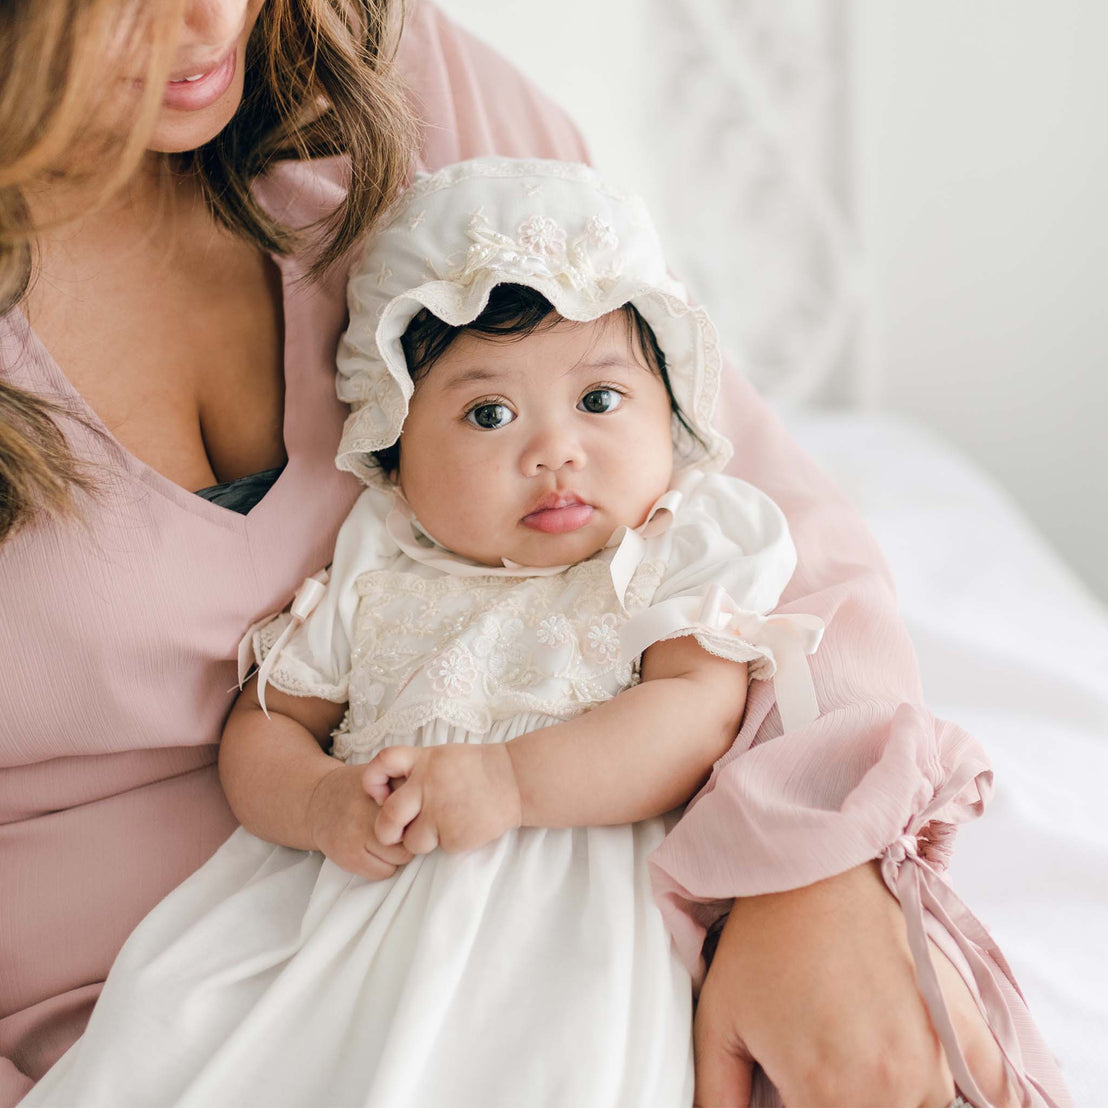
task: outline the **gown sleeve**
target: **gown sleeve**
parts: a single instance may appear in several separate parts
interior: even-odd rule
[[[672,526],[664,535],[666,568],[650,608],[638,618],[643,626],[670,627],[652,641],[691,633],[707,652],[739,662],[751,662],[751,679],[772,679],[776,668],[773,649],[763,631],[768,622],[763,617],[774,609],[796,566],[796,554],[785,517],[773,501],[754,486],[733,477],[713,473],[700,478],[685,495]]]
[[[338,533],[332,565],[326,573],[317,574],[303,583],[290,610],[260,621],[247,634],[259,671],[260,696],[268,685],[293,696],[315,697],[338,703],[347,702],[354,624],[357,603],[356,580],[361,574],[387,566],[400,553],[385,531],[384,521],[392,504],[389,495],[367,488],[359,497]]]
[[[793,727],[815,720],[818,710],[807,656],[817,650],[824,626],[819,619],[802,613],[773,613],[796,565],[796,554],[785,517],[776,504],[760,490],[736,477],[692,471],[679,480],[679,502],[672,505],[673,519],[668,529],[647,541],[643,557],[659,557],[665,564],[663,576],[649,606],[633,614],[619,630],[623,657],[638,657],[650,644],[691,634],[708,653],[748,665],[751,680],[772,681],[780,715]]]
[[[725,372],[718,425],[736,446],[729,470],[761,488],[784,513],[797,553],[797,567],[783,593],[778,612],[814,614],[826,624],[819,650],[810,662],[819,716],[799,729],[784,728],[770,686],[752,683],[742,727],[735,743],[651,861],[655,891],[686,962],[704,973],[701,949],[706,929],[727,913],[732,897],[764,894],[804,886],[845,871],[876,857],[903,835],[938,816],[951,825],[979,815],[990,792],[991,774],[979,745],[959,727],[936,720],[924,707],[915,654],[897,610],[895,591],[880,552],[859,516],[832,481],[805,455],[750,384],[735,371]],[[962,785],[952,796],[945,787],[956,778]]]

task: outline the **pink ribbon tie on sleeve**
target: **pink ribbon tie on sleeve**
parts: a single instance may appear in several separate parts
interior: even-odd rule
[[[932,957],[924,919],[925,909],[937,920],[954,940],[970,969],[980,998],[979,1006],[1011,1073],[1021,1078],[1021,1088],[1033,1087],[1049,1108],[1061,1107],[1025,1070],[1018,1043],[1018,1037],[998,981],[998,971],[979,952],[986,949],[1012,987],[1019,993],[1014,976],[986,928],[970,911],[919,848],[918,833],[904,833],[884,850],[880,862],[883,879],[901,903],[918,985],[958,1090],[977,1108],[992,1108],[974,1081],[957,1040],[952,1018],[942,993]],[[965,783],[954,778],[912,824],[922,828],[929,822],[929,813],[938,811]],[[1025,1091],[1021,1096],[1021,1107],[1030,1108],[1034,1104]]]

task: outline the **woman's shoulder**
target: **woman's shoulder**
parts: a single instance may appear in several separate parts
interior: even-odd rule
[[[584,140],[570,118],[503,56],[455,23],[431,0],[413,0],[406,12],[396,63],[419,122],[419,146],[416,168],[432,171],[450,163],[488,154],[588,161]],[[256,197],[268,213],[284,225],[308,229],[332,213],[344,200],[349,172],[348,158],[341,155],[328,158],[280,161],[253,184]]]
[[[277,162],[253,183],[254,196],[269,215],[284,226],[308,230],[333,213],[346,198],[349,160],[342,154],[327,158],[300,160],[290,159]]]
[[[531,81],[499,53],[452,21],[437,5],[427,0],[413,0],[407,10],[397,63],[422,124],[420,162],[423,169],[432,171],[446,164],[488,154],[524,157],[545,157],[573,161],[589,160],[582,136],[568,116],[537,89]]]
[[[419,147],[414,168],[431,172],[450,163],[489,154],[587,161],[589,156],[581,135],[566,113],[545,97],[527,77],[493,49],[456,24],[429,0],[413,0],[407,10],[396,62],[419,123]],[[253,184],[255,196],[269,215],[284,225],[307,230],[319,225],[341,205],[346,194],[350,163],[344,154],[328,158],[279,161]],[[341,300],[343,283],[336,282],[332,295]]]

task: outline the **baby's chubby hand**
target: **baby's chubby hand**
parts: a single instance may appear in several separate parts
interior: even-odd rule
[[[369,796],[381,806],[374,826],[378,841],[388,845],[401,843],[411,854],[426,854],[440,846],[450,854],[470,850],[499,838],[504,832],[521,825],[521,803],[519,787],[509,752],[502,742],[483,744],[452,743],[424,748],[399,746],[384,748],[364,768],[362,783]]]
[[[344,870],[375,881],[389,877],[412,857],[402,845],[383,844],[373,830],[378,813],[378,805],[365,793],[361,780],[360,767],[343,765],[331,770],[317,782],[308,802],[307,818],[313,845]]]

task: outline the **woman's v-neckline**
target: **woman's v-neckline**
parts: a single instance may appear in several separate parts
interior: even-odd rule
[[[17,304],[12,310],[17,327],[24,333],[18,337],[35,351],[38,362],[55,388],[110,445],[112,453],[121,459],[127,472],[142,483],[187,512],[226,528],[245,534],[255,517],[265,512],[265,506],[288,478],[296,460],[289,443],[297,437],[290,432],[295,413],[308,398],[301,395],[304,374],[290,364],[290,308],[292,304],[291,286],[299,279],[299,271],[294,258],[269,255],[279,274],[281,283],[283,400],[282,437],[286,460],[283,470],[261,499],[245,514],[209,501],[175,482],[136,455],[118,440],[84,396],[73,384]]]

